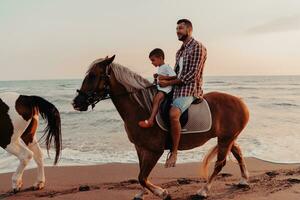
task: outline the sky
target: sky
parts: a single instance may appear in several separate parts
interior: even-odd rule
[[[191,20],[194,26],[193,37],[205,45],[208,51],[208,56],[203,76],[244,75],[300,75],[300,1],[296,0],[228,0],[224,1],[220,0],[153,0],[149,1],[143,0],[104,0],[50,0],[46,1],[34,0],[19,1],[15,0],[0,0],[0,80],[64,79],[83,78],[88,66],[93,60],[107,56],[116,55],[115,61],[147,77],[156,71],[148,59],[148,55],[151,50],[158,47],[165,51],[167,63],[173,66],[175,62],[175,53],[182,46],[176,35],[176,21],[181,18],[187,18]]]

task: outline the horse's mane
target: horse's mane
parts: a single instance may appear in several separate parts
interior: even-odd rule
[[[134,72],[128,68],[116,63],[112,63],[111,65],[111,69],[112,69],[117,80],[120,83],[125,87],[128,92],[132,92],[131,95],[137,103],[149,113],[151,113],[152,107],[152,101],[156,91],[156,87],[149,87],[153,84],[138,74]]]
[[[129,93],[130,91],[130,96],[146,111],[151,114],[152,106],[152,101],[154,96],[156,92],[156,87],[151,87],[152,83],[138,74],[134,72],[128,68],[117,63],[112,63],[110,66],[118,82],[124,86]],[[98,63],[99,63],[105,59],[101,58],[100,58],[91,63],[87,72],[87,73],[91,71],[96,65]]]
[[[105,60],[104,58],[100,58],[95,60],[89,65],[87,72],[86,70],[86,74],[87,74],[93,70],[95,69],[93,68],[98,67],[95,65]]]

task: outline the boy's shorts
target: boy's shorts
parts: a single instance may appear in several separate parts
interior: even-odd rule
[[[166,95],[172,94],[172,91],[168,91],[170,92],[164,90],[158,89],[157,92],[161,92],[165,94]]]

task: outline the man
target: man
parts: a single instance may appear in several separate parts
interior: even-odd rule
[[[177,35],[179,40],[183,42],[181,47],[176,54],[176,58],[175,71],[178,77],[174,78],[165,76],[159,76],[159,85],[162,87],[173,86],[174,90],[173,96],[173,100],[169,115],[170,115],[170,119],[171,131],[173,146],[171,153],[166,162],[165,167],[175,167],[177,159],[177,153],[180,139],[181,129],[180,121],[179,120],[181,115],[192,103],[196,99],[201,99],[203,94],[202,87],[202,75],[204,66],[206,59],[207,54],[206,49],[201,43],[195,40],[192,36],[193,27],[191,22],[186,19],[180,19],[177,23]]]

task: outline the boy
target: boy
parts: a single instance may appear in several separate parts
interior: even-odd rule
[[[171,92],[172,88],[172,86],[162,87],[158,86],[159,80],[157,80],[157,77],[161,76],[166,77],[176,77],[176,74],[172,68],[168,65],[164,63],[164,53],[162,49],[157,48],[153,50],[149,53],[149,58],[154,66],[158,67],[157,74],[154,74],[154,77],[157,81],[157,87],[158,91],[156,95],[154,96],[152,110],[151,116],[146,120],[141,121],[138,123],[140,127],[145,128],[149,128],[153,126],[154,124],[155,117],[158,111],[160,103],[161,103],[167,94]]]

